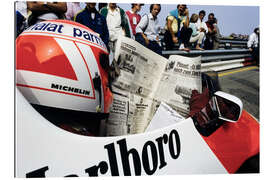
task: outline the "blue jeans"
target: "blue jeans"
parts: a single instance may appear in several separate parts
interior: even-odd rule
[[[149,43],[147,46],[145,40],[143,39],[145,38],[143,38],[141,33],[137,33],[135,36],[135,40],[144,46],[151,50],[160,55],[162,55],[162,50],[161,46],[156,42],[158,41],[150,41],[149,39]]]

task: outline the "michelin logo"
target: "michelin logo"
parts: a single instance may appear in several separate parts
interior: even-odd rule
[[[52,83],[51,86],[52,89],[62,90],[63,91],[70,92],[74,93],[88,96],[90,95],[90,91],[86,90],[84,90],[77,88],[66,86]]]

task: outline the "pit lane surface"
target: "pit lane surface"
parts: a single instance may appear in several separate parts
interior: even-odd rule
[[[223,91],[236,96],[242,100],[243,104],[243,108],[252,115],[259,120],[259,88],[260,90],[259,81],[259,68],[256,66],[248,66],[250,67],[245,67],[226,71],[218,72],[220,85]]]

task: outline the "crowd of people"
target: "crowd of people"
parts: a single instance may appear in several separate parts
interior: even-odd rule
[[[109,50],[114,52],[116,42],[120,34],[134,39],[146,47],[161,55],[162,49],[160,35],[161,26],[159,24],[159,19],[158,15],[161,10],[161,4],[151,4],[150,6],[149,13],[142,16],[139,13],[144,4],[131,4],[131,9],[126,12],[115,3],[98,3],[98,11],[96,8],[96,3],[64,2],[46,2],[32,1],[18,4],[16,14],[17,12],[17,35],[22,32],[22,26],[26,24],[29,26],[40,21],[52,19],[66,19],[75,21],[88,27],[99,34]],[[218,49],[221,36],[220,33],[217,19],[213,13],[209,13],[207,21],[204,21],[206,14],[205,10],[190,15],[187,5],[183,4],[178,4],[175,10],[170,11],[166,19],[164,38],[162,39],[166,50],[170,50],[177,49],[189,52],[191,48],[202,51],[207,50]],[[27,15],[21,11],[27,11]],[[23,24],[24,21],[28,22]]]

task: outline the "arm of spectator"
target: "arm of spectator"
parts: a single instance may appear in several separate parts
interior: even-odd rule
[[[48,12],[51,10],[47,7],[49,6],[46,6],[45,2],[35,1],[29,1],[31,2],[27,2],[27,7],[30,11],[35,12]]]
[[[146,14],[145,16],[143,16],[141,20],[138,25],[137,24],[135,31],[136,29],[136,33],[141,33],[143,38],[144,38],[145,41],[147,45],[149,44],[149,40],[145,34],[144,35],[144,31],[146,27],[148,22],[148,18]]]
[[[199,19],[195,24],[195,26],[197,30],[198,31],[202,31],[201,22],[200,24]]]
[[[213,33],[214,34],[218,33],[217,32],[217,29],[215,25],[212,26],[214,26]]]
[[[53,12],[58,12],[56,13],[64,14],[67,10],[67,6],[66,2],[48,2],[47,5]]]
[[[123,12],[124,15],[123,16],[124,21],[123,24],[124,22],[122,29],[124,30],[126,37],[130,37],[130,39],[132,35],[130,34],[132,34],[131,31],[131,27],[130,26],[128,17],[124,11]]]
[[[67,7],[66,2],[47,2],[49,3],[37,1],[32,1],[34,2],[27,2],[27,7],[30,11],[35,12],[43,13],[50,12],[56,12],[62,14],[66,12],[67,11]]]
[[[187,7],[185,10],[185,13],[186,19],[184,23],[184,27],[188,28],[189,26],[189,11]]]
[[[215,29],[211,29],[209,26],[208,29],[208,34],[212,35],[216,33],[216,29],[214,28]]]
[[[206,30],[208,30],[207,26],[206,29],[204,25],[202,21],[199,25],[197,21],[196,25],[197,31],[201,32],[205,32],[206,34]]]
[[[143,33],[143,31],[146,27],[148,22],[147,17],[147,15],[146,15],[144,16],[143,16],[141,20],[138,25],[137,25],[135,29],[136,33]]]
[[[169,16],[167,19],[167,26],[170,33],[172,37],[172,41],[175,43],[178,43],[178,39],[179,38],[175,37],[174,31],[173,33],[172,25],[174,17],[173,16]]]
[[[202,22],[203,26],[203,27],[205,30],[206,35],[208,32],[208,28],[205,22]]]
[[[149,40],[145,34],[143,32],[142,34],[143,39],[144,38],[146,45],[149,45]]]

